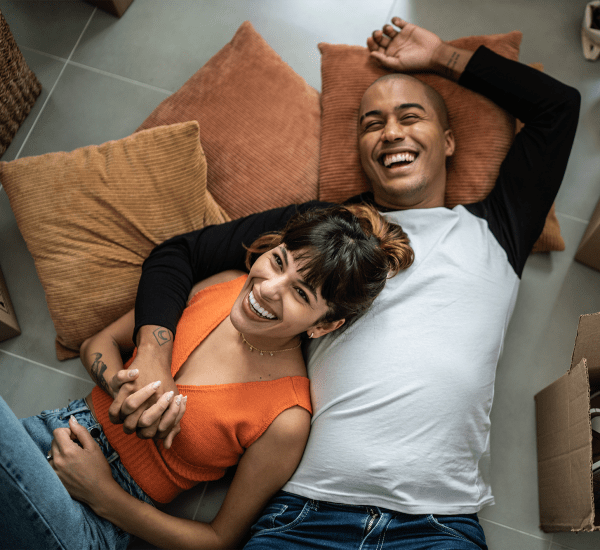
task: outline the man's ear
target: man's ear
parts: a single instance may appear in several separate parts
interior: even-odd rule
[[[310,338],[314,339],[319,338],[325,335],[338,329],[345,323],[345,319],[341,319],[328,323],[319,324],[307,330],[307,334]]]
[[[455,148],[455,141],[454,136],[451,129],[447,129],[449,130],[445,130],[445,151],[446,157],[449,157],[453,155]]]

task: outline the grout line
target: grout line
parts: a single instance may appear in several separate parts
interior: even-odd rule
[[[482,521],[490,523],[494,525],[499,526],[518,533],[524,535],[540,540],[547,541],[549,540],[552,541],[552,539],[548,539],[529,533],[520,530],[488,519],[479,516],[480,523]]]
[[[162,93],[166,95],[171,95],[174,93],[172,91],[153,86],[148,84],[125,77],[99,69],[92,67],[76,62],[72,61],[68,61],[68,64],[91,71],[102,75],[111,77],[115,79],[140,86],[148,89]]]
[[[557,211],[556,213],[558,217],[559,216],[584,224],[587,226],[589,224],[589,220],[584,220],[580,218],[566,214]]]
[[[71,52],[68,59],[65,62],[58,76],[33,124],[23,142],[14,160],[20,158],[21,153],[29,138],[36,126],[38,121],[53,93],[64,71],[77,47],[78,46],[92,19],[98,8],[95,7]]]
[[[33,52],[46,57],[80,68],[106,76],[139,86],[168,95],[172,95],[174,93],[172,90],[168,90],[161,88],[139,81],[113,73],[87,65],[57,56],[32,48],[23,46],[21,49]]]
[[[41,367],[69,377],[74,378],[81,381],[88,382],[93,385],[95,384],[91,380],[83,378],[79,376],[68,373],[47,365],[4,350],[0,349],[0,353],[3,353],[10,356]]]

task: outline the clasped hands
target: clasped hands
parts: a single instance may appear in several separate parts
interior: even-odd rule
[[[177,389],[172,379],[165,382],[159,380],[148,383],[139,389],[139,382],[140,374],[138,369],[120,370],[113,378],[110,383],[116,397],[109,409],[109,419],[115,424],[123,424],[123,431],[128,434],[137,433],[138,437],[145,439],[154,438],[164,440],[163,444],[166,449],[170,448],[174,438],[180,431],[180,422],[185,412],[187,397],[177,393]]]

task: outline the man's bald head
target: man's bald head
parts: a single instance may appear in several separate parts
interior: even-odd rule
[[[434,88],[414,77],[403,73],[390,73],[375,80],[369,87],[365,93],[372,87],[379,83],[391,80],[404,80],[418,83],[423,89],[434,110],[443,129],[448,131],[449,127],[447,107],[443,98]]]

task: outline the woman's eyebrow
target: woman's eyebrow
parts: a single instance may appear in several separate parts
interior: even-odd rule
[[[308,284],[304,279],[298,278],[297,281],[311,293],[316,301],[318,301],[318,297],[316,291],[312,285]],[[282,258],[286,268],[288,267],[289,263],[287,253],[285,246],[280,246]]]

